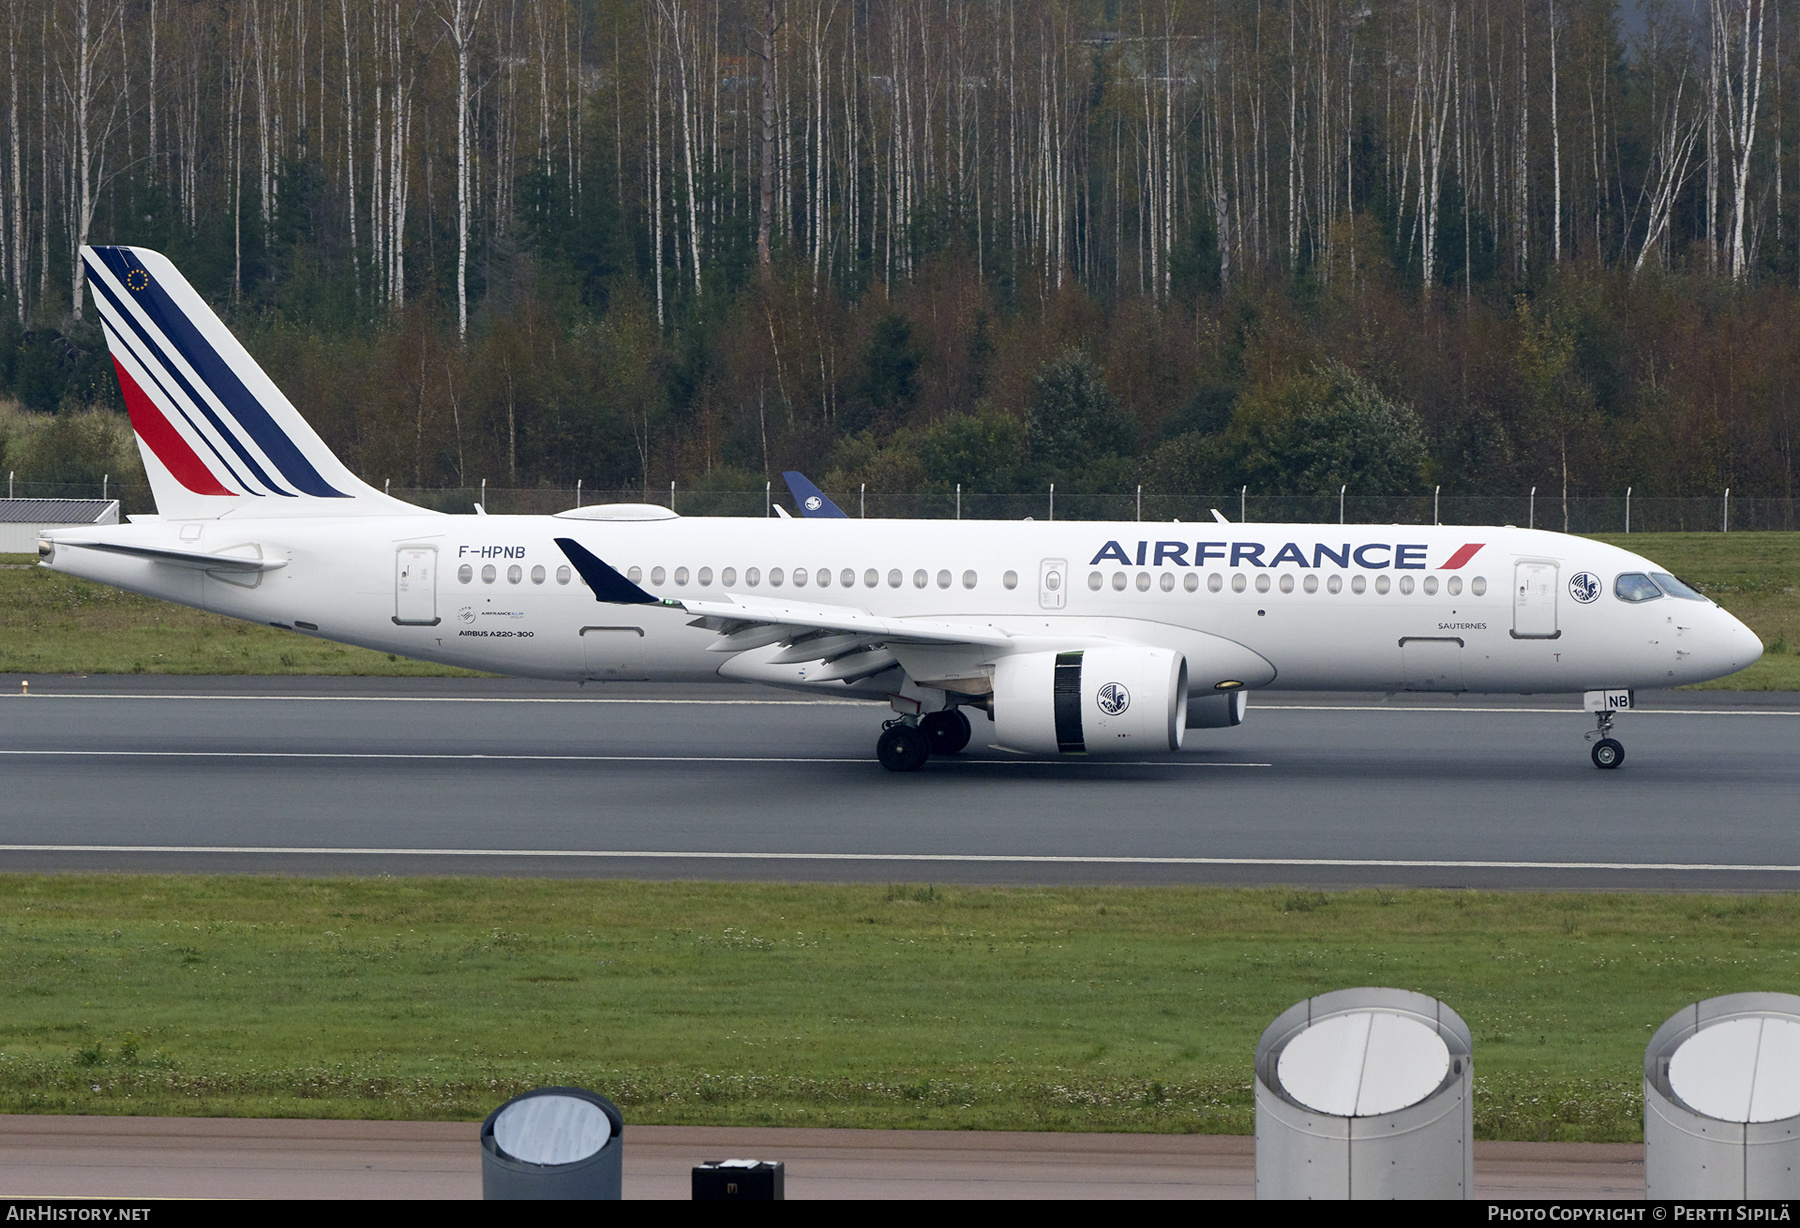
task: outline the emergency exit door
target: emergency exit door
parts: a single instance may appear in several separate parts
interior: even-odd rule
[[[1046,559],[1041,562],[1039,591],[1040,607],[1049,610],[1059,610],[1065,608],[1068,573],[1067,561],[1062,559]]]
[[[397,550],[395,580],[395,612],[392,622],[405,626],[433,626],[440,622],[436,607],[437,548],[428,546],[403,546]]]
[[[1514,623],[1511,634],[1516,639],[1538,638],[1545,639],[1559,638],[1560,633],[1557,622],[1558,566],[1555,562],[1522,560],[1515,563],[1514,600]]]

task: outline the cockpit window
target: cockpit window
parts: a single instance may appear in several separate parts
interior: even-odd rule
[[[1665,573],[1651,573],[1652,577],[1663,592],[1672,597],[1697,601],[1708,601],[1709,599],[1672,575]]]
[[[1626,573],[1618,576],[1615,582],[1615,594],[1620,600],[1630,603],[1640,603],[1661,598],[1662,592],[1647,575],[1640,573]]]

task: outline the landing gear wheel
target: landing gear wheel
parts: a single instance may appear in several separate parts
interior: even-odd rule
[[[969,743],[972,731],[970,721],[960,710],[952,709],[929,714],[922,719],[921,726],[929,740],[931,754],[938,755],[953,755],[964,749]]]
[[[1613,738],[1602,738],[1593,745],[1591,752],[1591,757],[1596,767],[1602,769],[1616,769],[1623,763],[1625,755],[1623,745]]]
[[[913,724],[897,723],[885,727],[878,740],[877,755],[881,765],[893,772],[905,772],[916,771],[926,763],[931,753],[930,738],[924,730]]]

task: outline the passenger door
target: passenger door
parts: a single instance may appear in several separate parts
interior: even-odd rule
[[[1514,623],[1511,633],[1514,639],[1554,639],[1560,636],[1557,620],[1558,564],[1552,561],[1520,560],[1515,565],[1514,600]]]
[[[429,546],[402,546],[397,550],[395,580],[395,613],[392,620],[395,624],[405,626],[433,626],[440,622],[436,607],[436,576],[437,548]]]
[[[1041,608],[1049,610],[1060,610],[1065,607],[1068,582],[1068,567],[1066,559],[1046,559],[1041,561],[1040,568],[1039,599]]]

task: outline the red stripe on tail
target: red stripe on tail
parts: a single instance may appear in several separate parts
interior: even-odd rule
[[[114,363],[132,426],[137,434],[168,470],[184,487],[197,494],[236,497],[236,493],[222,486],[212,471],[194,451],[115,358]]]
[[[1454,570],[1463,566],[1481,549],[1485,543],[1464,544],[1438,569],[1445,570]]]

